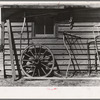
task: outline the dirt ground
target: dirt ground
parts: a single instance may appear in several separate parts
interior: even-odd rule
[[[78,80],[71,80],[73,79],[69,80],[67,78],[65,79],[60,79],[62,78],[58,79],[48,79],[50,78],[46,79],[42,80],[44,79],[33,79],[35,80],[31,79],[33,80],[29,79],[31,80],[27,80],[23,78],[22,78],[19,80],[12,82],[12,79],[11,78],[3,79],[1,77],[0,82],[0,86],[10,86],[8,87],[16,86],[20,86],[24,87],[28,86],[26,87],[34,86],[32,87],[36,86],[34,87],[40,86],[38,87],[48,86],[52,87],[53,86],[62,86],[60,87],[65,86],[67,87],[72,86],[100,86],[100,72],[98,73],[92,73],[89,77],[87,73],[80,73],[82,74],[78,73],[74,76],[71,78],[83,78],[81,77],[86,78],[90,78],[89,80],[85,80],[81,79],[82,80],[78,79],[80,80],[76,79]],[[91,78],[96,78],[98,79],[92,79],[91,81]]]
[[[38,86],[42,87],[40,86],[51,86],[49,87],[56,86],[100,86],[100,80],[87,80],[89,81],[85,80],[81,80],[77,81],[78,80],[74,81],[76,80],[72,81],[71,79],[71,81],[67,81],[67,79],[65,80],[61,79],[63,80],[57,80],[59,79],[55,80],[33,80],[27,81],[23,79],[20,80],[16,82],[11,82],[11,79],[0,79],[0,86],[9,86],[7,87],[12,86],[10,87],[15,86],[24,86],[22,87],[26,86],[30,87],[28,86],[34,86],[32,87],[36,86],[34,87]]]

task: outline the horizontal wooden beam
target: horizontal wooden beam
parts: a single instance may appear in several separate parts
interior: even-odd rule
[[[92,80],[100,80],[99,76],[98,78],[94,77],[88,77],[84,78],[86,77],[82,78],[81,76],[81,78],[75,77],[70,77],[72,78],[68,77],[67,78],[65,77],[22,77],[26,80],[32,80],[36,79],[34,80],[39,79],[43,79],[41,80],[45,79],[47,80],[51,79],[49,80],[56,79],[61,80],[74,81],[72,80],[76,81],[87,80],[87,81]]]
[[[57,8],[62,9],[66,7],[74,7],[72,8],[77,7],[92,8],[100,8],[100,2],[98,1],[76,1],[76,2],[73,0],[69,1],[24,1],[18,2],[20,1],[13,1],[15,2],[11,1],[6,2],[8,1],[0,1],[0,6],[3,8],[45,8],[43,9],[48,8],[55,8],[59,9]]]

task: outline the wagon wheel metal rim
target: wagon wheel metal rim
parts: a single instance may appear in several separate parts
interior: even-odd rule
[[[33,45],[26,47],[24,51],[22,52],[20,61],[20,65],[22,70],[26,76],[31,77],[40,77],[49,76],[52,71],[54,67],[54,58],[53,54],[50,49],[46,46],[38,44],[33,44]]]

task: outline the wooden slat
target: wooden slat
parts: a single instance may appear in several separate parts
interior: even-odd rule
[[[11,26],[14,27],[22,27],[22,24],[24,23],[20,22],[11,22]],[[28,23],[29,28],[32,24],[31,22],[28,22]],[[7,23],[5,23],[5,27],[7,27]],[[26,28],[26,23],[25,26]]]
[[[61,76],[63,77],[37,77],[39,78],[35,77],[31,78],[33,77],[24,77],[25,80],[45,80],[43,79],[48,80],[60,80],[73,81],[84,81],[82,80],[86,81],[90,81],[89,80],[95,81],[100,80],[100,78],[96,78],[90,77],[92,78],[85,78],[87,77],[83,78],[78,78],[72,77],[74,78],[70,77],[72,78]],[[53,90],[52,88],[51,90]]]
[[[83,28],[88,27],[93,27],[95,25],[100,23],[100,22],[75,22],[74,25],[74,27],[85,27]],[[65,24],[67,23],[63,24],[60,24],[57,26],[62,27],[69,27],[70,24]]]
[[[10,52],[11,63],[12,69],[12,76],[13,82],[16,78],[16,75],[14,63],[14,59],[13,52],[14,54],[13,49],[12,41],[13,43],[12,39],[13,39],[11,34],[12,34],[10,22],[11,21],[7,20],[7,24],[9,37],[9,40]]]

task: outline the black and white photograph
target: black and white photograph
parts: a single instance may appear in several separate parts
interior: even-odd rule
[[[75,98],[71,96],[76,94],[76,98],[80,94],[80,98],[93,97],[100,98],[99,94],[100,92],[100,33],[100,1],[78,0],[49,0],[40,1],[30,0],[22,1],[18,0],[14,1],[6,0],[0,0],[0,85],[1,89],[0,90],[4,89],[3,94],[1,90],[0,93],[2,93],[0,98],[3,98],[3,95],[10,94],[6,96],[11,98],[11,95],[17,94],[16,90],[20,87],[20,95],[23,94],[26,99],[28,97],[32,98],[32,96],[36,95],[35,97],[44,93],[46,97],[50,97],[46,94],[48,93],[52,94],[52,98],[55,97],[54,93],[59,92],[57,98],[64,98],[68,97]],[[11,94],[7,91],[5,87],[9,87],[9,90],[13,88],[13,89]],[[31,89],[36,91],[31,95],[30,95]],[[40,88],[44,88],[45,92],[41,92]],[[37,94],[35,94],[37,91],[37,87],[39,90]],[[74,88],[78,88],[80,90],[74,90]],[[60,92],[61,89],[65,90]],[[86,89],[88,91],[86,94]],[[67,93],[72,93],[70,95]]]

